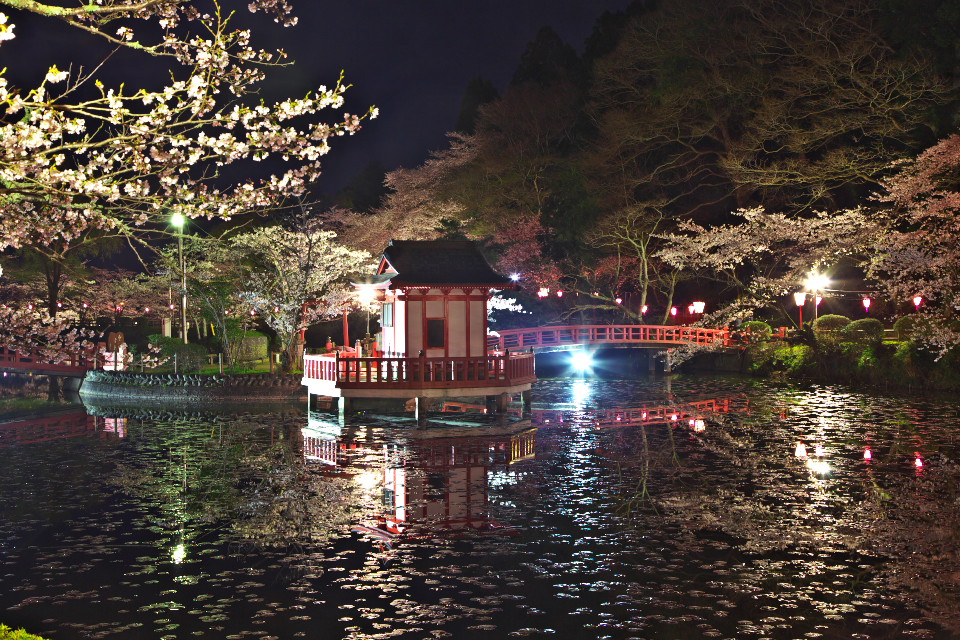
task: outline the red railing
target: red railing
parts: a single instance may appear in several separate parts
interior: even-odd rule
[[[715,329],[684,326],[633,325],[574,325],[570,326],[543,327],[523,329],[511,329],[498,331],[500,337],[490,336],[487,349],[500,351],[511,348],[538,348],[585,344],[651,344],[662,345],[707,344],[719,343],[723,346],[732,346],[735,342],[729,329]]]
[[[96,368],[96,359],[93,352],[85,353],[74,353],[70,354],[59,362],[54,363],[36,354],[23,354],[2,346],[0,350],[0,367],[4,367],[32,371],[48,371],[70,373],[81,373]]]
[[[534,357],[532,353],[472,357],[343,357],[327,355],[304,355],[304,379],[334,382],[338,388],[408,388],[483,387],[506,386],[535,381]]]

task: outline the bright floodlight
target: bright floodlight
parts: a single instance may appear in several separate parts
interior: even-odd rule
[[[817,291],[826,289],[830,283],[829,278],[823,274],[812,272],[808,277],[805,283],[806,287],[810,290]]]
[[[171,217],[170,221],[172,225],[178,228],[182,228],[185,223],[185,218],[182,213],[176,211]]]
[[[571,357],[571,363],[574,369],[580,372],[585,372],[591,369],[593,364],[591,355],[588,351],[574,351]]]

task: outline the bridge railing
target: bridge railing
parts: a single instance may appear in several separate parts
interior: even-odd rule
[[[656,344],[671,345],[719,343],[726,347],[736,343],[730,329],[717,329],[683,326],[635,325],[571,325],[569,326],[543,327],[524,329],[511,329],[498,331],[499,336],[490,336],[487,349],[500,351],[513,348],[537,348],[585,344]]]
[[[337,354],[304,355],[304,379],[334,382],[338,388],[410,388],[483,387],[506,386],[535,381],[534,357],[531,353],[469,357],[341,357]]]
[[[58,362],[53,362],[37,353],[23,353],[4,347],[0,347],[0,366],[31,371],[50,371],[79,372],[94,369],[97,365],[95,351],[67,353],[58,358]]]

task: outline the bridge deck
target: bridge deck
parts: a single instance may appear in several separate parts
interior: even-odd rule
[[[636,325],[570,325],[501,330],[498,336],[491,336],[488,345],[488,349],[500,351],[517,348],[543,349],[567,346],[601,344],[648,346],[676,346],[692,344],[717,344],[724,347],[739,346],[739,342],[729,329],[715,329],[684,326]]]

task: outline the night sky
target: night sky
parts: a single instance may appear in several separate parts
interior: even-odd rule
[[[481,76],[493,82],[502,93],[515,69],[526,46],[543,26],[550,26],[580,54],[597,18],[605,11],[622,11],[631,0],[423,0],[387,3],[381,0],[357,0],[337,6],[326,2],[317,10],[310,1],[294,4],[300,23],[292,29],[263,31],[272,38],[281,37],[297,66],[288,76],[288,93],[293,94],[320,83],[332,84],[341,68],[354,88],[347,95],[348,110],[360,111],[372,103],[381,108],[381,115],[353,139],[335,140],[320,187],[331,192],[373,160],[389,169],[420,164],[429,152],[445,145],[445,134],[455,125],[464,91],[471,78]]]
[[[524,50],[543,26],[549,26],[580,53],[601,13],[626,9],[631,0],[419,0],[413,1],[353,0],[347,4],[297,0],[292,3],[300,24],[284,29],[263,14],[250,15],[245,0],[224,0],[224,7],[236,7],[238,25],[254,27],[254,47],[286,49],[295,66],[274,71],[265,95],[271,98],[298,97],[322,84],[333,85],[342,69],[353,88],[347,93],[346,111],[362,114],[370,104],[379,106],[382,116],[353,138],[333,140],[319,189],[331,195],[370,162],[378,162],[387,169],[417,166],[431,151],[444,147],[446,133],[454,128],[464,92],[471,79],[480,76],[489,80],[502,92],[508,84]],[[5,9],[16,27],[17,39],[0,47],[0,66],[8,67],[7,78],[22,87],[34,87],[52,62],[64,69],[72,63],[89,69],[110,52],[110,48],[96,38],[50,19],[40,19]],[[120,52],[99,76],[137,87],[166,79],[166,61],[155,61],[140,52]]]

